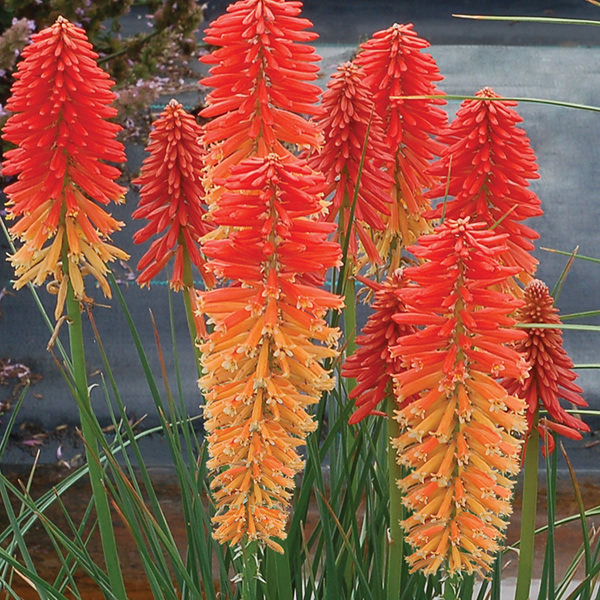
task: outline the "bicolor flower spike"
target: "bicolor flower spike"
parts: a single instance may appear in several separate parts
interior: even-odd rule
[[[219,47],[209,55],[202,57],[202,62],[211,65],[209,76],[201,80],[201,84],[214,88],[206,98],[207,106],[200,115],[211,119],[205,126],[204,142],[208,149],[208,177],[210,182],[225,177],[232,166],[251,156],[267,157],[271,152],[286,157],[290,152],[285,145],[317,150],[323,141],[319,127],[306,119],[305,115],[317,115],[322,110],[316,104],[320,96],[320,88],[310,83],[318,78],[320,56],[307,43],[319,37],[316,33],[305,30],[313,25],[309,20],[300,17],[302,3],[295,1],[271,0],[241,0],[229,6],[226,13],[215,20],[205,32],[205,43]]]
[[[187,257],[198,268],[207,287],[214,287],[214,276],[206,271],[203,258],[199,249],[200,238],[209,232],[211,228],[203,218],[206,211],[203,205],[204,189],[202,183],[205,152],[200,145],[201,129],[192,115],[188,114],[179,102],[171,100],[153,124],[154,128],[150,135],[151,141],[146,150],[151,154],[144,160],[140,175],[134,182],[141,186],[139,207],[133,212],[133,218],[148,219],[148,224],[134,234],[134,243],[144,243],[153,236],[158,236],[138,263],[138,270],[142,271],[138,278],[139,285],[149,285],[151,281],[167,264],[171,259],[175,258],[170,283],[171,289],[178,290],[184,286],[184,264]]]
[[[402,269],[398,269],[382,284],[357,276],[364,283],[376,291],[370,314],[361,334],[356,339],[357,349],[354,354],[347,358],[343,366],[342,373],[343,377],[356,379],[357,384],[349,394],[349,398],[355,401],[356,410],[349,419],[349,424],[356,424],[369,415],[385,416],[386,413],[377,408],[385,398],[392,395],[393,376],[403,371],[400,358],[392,356],[392,348],[402,336],[413,334],[417,331],[415,326],[395,323],[393,315],[403,312],[404,305],[398,296],[398,291],[407,285],[407,280]]]
[[[383,231],[385,227],[384,218],[390,216],[391,190],[394,181],[380,166],[393,162],[393,158],[387,147],[381,118],[375,111],[370,91],[364,82],[364,71],[352,62],[346,62],[332,76],[322,100],[323,114],[317,121],[324,131],[325,143],[321,153],[309,156],[309,163],[314,169],[323,173],[327,181],[327,195],[333,194],[327,217],[331,221],[337,220],[339,233],[344,237],[348,232],[356,188],[358,187],[349,243],[349,254],[356,259],[359,249],[358,238],[369,261],[373,264],[379,264],[382,260],[372,239],[370,231]]]
[[[533,428],[535,415],[538,410],[547,411],[548,417],[542,416],[537,426],[543,442],[547,440],[550,453],[554,448],[554,437],[547,434],[553,431],[573,439],[581,439],[581,432],[589,432],[589,427],[582,420],[566,411],[560,404],[560,398],[578,407],[588,407],[582,396],[583,390],[574,382],[578,375],[573,371],[573,364],[563,347],[562,330],[552,328],[533,328],[526,328],[527,336],[515,343],[515,349],[523,353],[530,367],[529,377],[523,381],[513,378],[507,378],[502,383],[510,394],[518,395],[527,401],[527,416],[529,428]],[[525,305],[516,313],[518,323],[543,324],[562,324],[557,309],[553,304],[553,299],[545,283],[536,279],[530,282],[525,289],[524,296]]]
[[[464,101],[450,127],[437,138],[446,146],[443,156],[431,169],[432,174],[443,179],[440,184],[430,193],[431,198],[453,197],[444,203],[440,203],[430,217],[439,218],[444,214],[446,218],[455,219],[469,217],[473,220],[482,221],[499,233],[508,233],[507,250],[501,258],[506,265],[520,267],[516,277],[525,284],[532,279],[537,267],[537,261],[530,252],[535,248],[532,242],[540,236],[522,222],[526,219],[542,215],[541,202],[534,192],[529,189],[529,180],[538,178],[536,158],[524,130],[517,126],[523,119],[510,107],[517,106],[515,101],[497,100],[498,96],[491,88],[484,88],[475,95],[481,99]]]
[[[400,359],[405,370],[395,377],[398,403],[415,395],[415,400],[396,411],[402,434],[391,442],[396,447],[398,463],[412,469],[399,483],[405,505],[412,513],[402,524],[414,553],[406,558],[412,569],[432,573],[444,564],[449,574],[460,571],[487,573],[500,544],[511,510],[512,476],[519,472],[521,440],[517,437],[526,431],[525,402],[509,394],[496,379],[502,375],[521,380],[527,375],[527,366],[519,353],[506,345],[525,338],[525,332],[513,328],[515,320],[509,315],[523,303],[509,294],[497,291],[497,287],[518,269],[501,265],[498,258],[506,249],[506,235],[487,230],[484,223],[472,223],[468,219],[446,220],[433,234],[422,236],[418,245],[408,248],[423,264],[405,269],[406,277],[415,283],[398,291],[399,298],[405,305],[405,312],[393,316],[397,324],[423,326],[417,333],[401,337],[392,353]]]
[[[208,260],[207,267],[220,279],[230,281],[230,286],[199,293],[199,307],[215,328],[201,346],[203,373],[199,383],[205,394],[205,412],[210,458],[207,466],[216,474],[211,484],[218,511],[214,519],[216,540],[235,544],[243,540],[260,540],[278,551],[282,548],[275,539],[285,539],[285,521],[295,477],[304,464],[297,449],[316,425],[308,408],[319,400],[321,393],[335,385],[332,376],[323,366],[323,361],[337,356],[334,346],[340,331],[330,328],[323,319],[328,310],[342,308],[342,299],[318,287],[328,269],[339,265],[341,250],[337,243],[326,240],[336,225],[317,218],[321,212],[325,182],[300,159],[286,160],[275,155],[247,159],[234,168],[217,203],[213,206],[212,217],[218,227],[229,228],[228,238],[207,240],[203,247]]]
[[[438,183],[439,178],[428,173],[430,161],[441,154],[443,146],[434,139],[439,131],[447,126],[447,114],[437,106],[446,102],[442,99],[402,99],[401,96],[441,95],[435,84],[443,78],[432,56],[423,52],[430,44],[416,34],[412,24],[402,25],[396,24],[388,29],[376,32],[371,39],[361,45],[361,50],[354,62],[366,71],[365,82],[372,92],[376,112],[383,121],[386,134],[386,143],[394,159],[387,164],[387,170],[393,178],[391,214],[385,231],[377,237],[380,255],[391,256],[391,272],[400,265],[400,251],[409,244],[414,243],[420,235],[431,231],[431,227],[422,214],[432,207],[424,192]]]
[[[123,201],[126,190],[114,181],[120,176],[120,170],[104,161],[125,162],[124,147],[114,138],[121,127],[106,120],[116,116],[116,110],[109,106],[115,97],[109,77],[96,63],[97,56],[82,29],[60,16],[55,24],[32,36],[32,44],[24,49],[6,109],[13,113],[3,129],[3,139],[18,146],[6,152],[3,175],[17,175],[17,181],[5,188],[9,218],[18,220],[9,230],[23,244],[10,258],[18,278],[15,285],[18,289],[30,282],[40,286],[49,277],[56,283],[50,288],[58,293],[56,319],[62,314],[69,281],[79,301],[86,300],[83,277],[89,273],[96,279],[106,296],[110,297],[111,291],[106,278],[108,262],[128,258],[127,254],[108,242],[110,235],[123,225],[97,205]]]

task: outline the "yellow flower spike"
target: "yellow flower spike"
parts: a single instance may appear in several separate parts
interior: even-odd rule
[[[506,527],[505,517],[510,514],[511,481],[506,477],[518,470],[521,441],[515,437],[525,426],[523,401],[508,394],[497,380],[499,356],[507,370],[517,372],[523,367],[521,357],[506,344],[522,335],[519,331],[508,329],[513,323],[509,315],[521,302],[497,290],[498,282],[514,274],[516,267],[504,267],[494,257],[501,252],[505,236],[499,236],[466,219],[458,221],[446,221],[431,235],[421,238],[420,245],[409,248],[417,258],[428,262],[403,270],[411,284],[395,291],[406,309],[392,317],[398,323],[422,323],[422,329],[398,339],[393,352],[408,368],[395,376],[398,402],[414,395],[414,400],[396,412],[402,433],[393,443],[398,453],[398,462],[413,469],[398,485],[406,494],[402,502],[414,513],[402,523],[408,542],[415,550],[407,559],[412,569],[433,573],[443,564],[450,575],[457,571],[487,573]],[[425,542],[421,532],[440,523],[444,527]],[[453,257],[456,268],[449,271],[442,266]],[[485,298],[489,304],[477,304],[477,298]]]
[[[341,299],[307,283],[323,277],[327,269],[338,263],[340,248],[325,238],[335,225],[317,222],[324,181],[297,159],[283,160],[273,155],[265,158],[249,159],[233,169],[223,190],[212,206],[210,216],[216,227],[228,227],[228,237],[211,236],[204,240],[203,250],[207,259],[207,270],[233,282],[225,288],[198,293],[198,306],[215,325],[214,330],[201,345],[203,373],[199,383],[205,392],[210,461],[207,466],[216,474],[211,487],[219,512],[214,522],[216,540],[229,543],[255,539],[275,549],[282,549],[272,538],[284,539],[286,517],[295,475],[302,469],[303,461],[297,449],[316,425],[306,408],[317,402],[323,390],[332,388],[335,382],[322,365],[323,360],[338,355],[332,346],[340,333],[326,325],[322,317],[328,308],[341,308]],[[252,518],[247,516],[238,528],[232,528],[232,521],[238,514],[228,508],[240,505],[250,507]],[[247,473],[235,489],[223,477],[230,469],[239,467]],[[307,238],[301,233],[306,228],[314,229],[314,250],[307,248],[300,258],[297,251],[298,244],[307,247]],[[238,312],[232,316],[221,308],[228,303],[236,306]]]
[[[440,180],[428,174],[429,161],[435,156],[439,156],[443,148],[434,138],[447,124],[447,114],[437,106],[445,101],[438,99],[426,99],[407,102],[397,98],[403,95],[430,96],[440,94],[435,83],[441,79],[438,67],[430,54],[421,51],[430,45],[418,36],[411,25],[396,25],[377,32],[366,42],[362,44],[358,57],[353,61],[365,71],[365,82],[372,91],[375,111],[384,122],[387,147],[394,150],[392,160],[386,162],[386,170],[393,178],[391,214],[385,219],[386,227],[384,231],[369,231],[370,235],[374,238],[381,256],[389,257],[391,273],[400,266],[402,249],[415,242],[421,234],[431,232],[431,227],[422,214],[431,207],[424,193]]]

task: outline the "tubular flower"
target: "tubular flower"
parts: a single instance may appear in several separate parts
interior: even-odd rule
[[[546,410],[551,419],[540,419],[538,429],[543,441],[547,439],[550,451],[554,450],[554,438],[547,434],[548,429],[574,439],[581,439],[581,432],[589,432],[589,427],[585,423],[562,408],[559,402],[561,398],[579,407],[588,407],[581,395],[583,390],[574,382],[578,375],[573,371],[573,364],[563,347],[561,330],[546,328],[528,328],[526,337],[516,342],[515,349],[523,353],[530,366],[529,376],[524,382],[514,378],[506,378],[502,382],[509,393],[523,397],[527,403],[527,417],[529,429],[533,427],[535,414],[539,408]],[[517,312],[517,321],[521,323],[562,324],[557,309],[553,305],[553,299],[545,283],[539,280],[532,280],[525,289],[524,296],[525,305]]]
[[[443,157],[431,167],[431,174],[445,179],[429,194],[433,198],[449,195],[455,198],[440,205],[429,216],[436,219],[444,213],[446,218],[456,219],[470,216],[473,220],[482,221],[500,233],[508,233],[508,249],[501,258],[506,265],[519,267],[517,278],[526,284],[535,272],[538,261],[530,254],[534,247],[531,241],[540,237],[535,231],[523,224],[525,219],[542,215],[541,203],[535,193],[528,189],[529,180],[538,178],[536,158],[524,131],[516,125],[523,120],[510,106],[516,106],[516,102],[504,100],[500,101],[487,99],[500,97],[489,88],[484,88],[475,95],[482,99],[464,101],[449,128],[438,137],[446,146]]]
[[[216,19],[206,31],[205,42],[218,47],[216,51],[202,58],[202,62],[212,65],[209,76],[201,80],[201,84],[215,88],[206,96],[207,106],[200,115],[212,119],[206,126],[204,140],[209,152],[207,158],[208,178],[212,181],[225,177],[231,166],[248,157],[255,156],[266,157],[272,152],[284,157],[289,153],[284,144],[316,149],[321,145],[322,137],[318,127],[302,115],[318,115],[321,109],[316,105],[321,89],[309,82],[316,80],[319,70],[317,63],[320,59],[312,47],[304,43],[318,38],[317,33],[304,31],[313,24],[300,16],[302,2],[277,0],[241,0],[228,7],[227,13]]]
[[[10,258],[18,278],[14,286],[20,288],[30,282],[40,286],[49,276],[58,284],[57,319],[62,312],[69,281],[78,300],[86,300],[83,278],[88,273],[95,277],[107,297],[112,293],[105,276],[108,271],[107,262],[128,257],[126,253],[107,242],[110,235],[123,225],[97,205],[123,201],[124,188],[115,183],[121,172],[103,161],[124,162],[124,147],[114,138],[121,127],[105,120],[115,116],[116,110],[109,105],[115,97],[110,88],[114,84],[96,62],[97,57],[83,30],[60,16],[55,24],[32,36],[32,44],[24,49],[6,109],[13,113],[4,127],[3,138],[18,147],[6,152],[2,174],[18,176],[18,180],[5,188],[9,218],[20,218],[9,231],[24,244]]]
[[[397,450],[397,461],[412,471],[398,483],[404,494],[403,503],[413,513],[401,523],[415,552],[406,559],[414,571],[435,572],[444,562],[450,574],[460,571],[485,573],[490,567],[507,523],[504,518],[511,512],[510,500],[513,483],[509,476],[518,473],[521,443],[514,435],[526,432],[525,403],[519,398],[508,394],[496,378],[501,375],[522,379],[526,376],[526,364],[518,352],[506,345],[527,336],[524,332],[513,328],[515,321],[508,315],[523,304],[511,295],[495,290],[496,286],[514,273],[516,268],[501,265],[497,259],[505,249],[506,235],[486,230],[484,223],[472,223],[467,219],[447,220],[430,235],[422,236],[418,245],[408,249],[427,263],[405,269],[406,277],[416,284],[397,291],[399,299],[405,303],[405,312],[393,316],[398,324],[424,326],[418,332],[400,338],[392,353],[400,359],[406,370],[395,376],[398,402],[414,395],[416,399],[396,412],[403,433],[391,442]]]
[[[403,25],[396,24],[389,28],[375,33],[371,39],[361,45],[361,50],[354,62],[366,71],[365,82],[371,90],[375,105],[375,112],[383,119],[387,146],[392,150],[393,160],[387,163],[387,171],[393,176],[394,184],[392,190],[392,212],[386,231],[377,237],[381,256],[392,254],[391,270],[397,268],[400,262],[400,250],[417,239],[422,233],[431,232],[431,227],[422,214],[430,208],[430,204],[423,192],[438,183],[439,178],[428,173],[430,160],[441,154],[442,147],[433,137],[447,125],[447,114],[437,106],[446,103],[440,99],[404,100],[399,96],[440,95],[435,83],[443,78],[432,56],[421,51],[430,45],[413,31],[413,24]]]
[[[299,159],[282,160],[277,155],[247,159],[234,168],[212,213],[216,225],[229,228],[229,238],[207,241],[204,246],[209,268],[221,279],[231,280],[230,286],[199,293],[199,307],[214,325],[215,329],[201,346],[203,373],[199,383],[205,394],[205,412],[210,458],[207,466],[216,474],[211,484],[218,511],[214,519],[216,540],[233,543],[257,539],[280,551],[281,547],[273,538],[285,539],[285,521],[295,475],[303,466],[297,449],[316,426],[307,409],[318,400],[323,390],[331,389],[335,381],[320,363],[337,355],[334,346],[340,331],[328,327],[323,318],[330,308],[342,308],[342,298],[318,288],[312,280],[320,280],[327,269],[340,264],[340,245],[326,240],[336,225],[315,218],[321,210],[325,180]]]
[[[198,269],[208,287],[214,287],[214,276],[206,271],[204,261],[198,247],[200,238],[209,232],[210,226],[202,219],[206,211],[202,204],[204,192],[202,184],[204,152],[199,143],[202,132],[194,117],[186,112],[181,104],[172,99],[154,123],[154,128],[150,135],[151,141],[146,150],[151,154],[144,161],[140,176],[133,182],[141,186],[139,207],[134,211],[132,217],[140,219],[144,218],[149,221],[147,225],[134,234],[134,243],[145,243],[151,236],[159,235],[138,263],[138,270],[143,271],[138,278],[139,285],[147,285],[166,265],[174,255],[175,260],[170,282],[171,289],[180,290],[184,285],[184,264],[186,255]]]
[[[377,406],[392,392],[393,375],[403,371],[400,358],[392,356],[391,349],[401,337],[415,333],[417,328],[409,324],[398,324],[392,319],[393,315],[404,311],[404,305],[398,296],[398,291],[408,284],[402,269],[397,269],[382,285],[358,276],[361,281],[376,291],[372,307],[372,311],[360,335],[356,339],[358,350],[346,360],[343,366],[342,376],[357,379],[357,384],[349,394],[349,398],[355,401],[356,410],[349,419],[349,424],[356,424],[369,415],[386,416],[385,412],[378,411]]]
[[[370,91],[364,82],[364,71],[354,64],[347,61],[333,74],[322,100],[323,114],[317,121],[324,131],[325,143],[322,153],[313,155],[308,159],[311,166],[325,175],[328,184],[326,194],[334,194],[326,220],[335,221],[339,216],[338,227],[343,236],[348,230],[353,202],[357,183],[358,188],[349,246],[349,254],[355,258],[358,253],[357,235],[370,262],[376,264],[381,262],[381,258],[368,230],[383,231],[385,226],[382,216],[389,216],[391,199],[389,192],[393,184],[392,178],[380,168],[382,163],[391,163],[393,159],[386,146],[382,120],[374,111]]]

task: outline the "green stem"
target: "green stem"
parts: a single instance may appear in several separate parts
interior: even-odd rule
[[[138,39],[128,40],[128,44],[123,48],[108,55],[98,59],[98,64],[101,65],[110,61],[118,57],[126,54],[135,49],[139,49],[149,41],[158,35],[165,31],[166,27],[162,27]]]
[[[99,454],[99,442],[100,428],[92,410],[87,380],[82,323],[80,304],[75,298],[72,286],[69,281],[66,301],[67,313],[70,322],[69,335],[77,402],[81,421],[82,435],[85,442],[85,448],[90,480],[98,521],[104,557],[112,592],[118,599],[127,600],[127,596],[121,570],[108,498],[106,489],[103,482],[104,473],[100,463]]]
[[[396,600],[402,597],[402,576],[404,568],[404,533],[400,523],[405,517],[405,510],[401,500],[401,494],[396,482],[404,476],[402,466],[397,464],[396,457],[396,452],[391,443],[392,439],[399,437],[400,433],[400,427],[394,416],[396,405],[395,399],[390,388],[386,400],[388,419],[388,458],[389,480],[390,524],[390,540],[387,569],[387,600]]]
[[[257,556],[258,550],[258,541],[246,542],[242,547],[243,569],[241,576],[241,600],[255,600],[257,596],[258,569],[259,565]]]
[[[196,359],[196,363],[198,378],[202,376],[201,357],[201,353],[197,343],[198,335],[195,322],[190,294],[195,293],[194,288],[191,261],[189,253],[184,245],[183,258],[183,282],[184,284],[183,295],[188,327]]]
[[[356,350],[356,342],[355,344],[357,322],[356,321],[356,303],[355,280],[353,276],[348,276],[345,286],[345,296],[344,323],[344,327],[346,343],[346,349],[345,351],[346,357],[352,356]],[[348,393],[355,385],[355,380],[347,379]]]
[[[522,505],[521,524],[520,547],[515,600],[528,600],[530,593],[530,588],[533,570],[535,537],[535,529],[537,505],[539,456],[539,436],[537,426],[537,413],[534,418],[534,423],[528,438],[524,462],[524,482],[522,496]]]
[[[444,594],[443,596],[444,600],[458,600],[457,590],[460,584],[460,575],[456,572],[452,575],[447,577],[444,584]]]

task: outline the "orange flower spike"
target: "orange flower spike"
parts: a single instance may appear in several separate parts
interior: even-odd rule
[[[346,62],[332,76],[322,100],[323,114],[316,121],[324,130],[325,144],[320,154],[313,154],[309,159],[309,164],[316,170],[326,175],[327,183],[326,197],[333,193],[326,220],[335,221],[339,216],[338,225],[341,235],[346,234],[350,220],[351,209],[360,172],[360,182],[356,202],[349,248],[350,255],[356,258],[358,254],[357,235],[369,260],[373,264],[381,264],[381,258],[367,230],[381,231],[385,229],[384,217],[390,215],[391,191],[393,180],[380,166],[394,161],[387,147],[381,118],[375,111],[369,88],[364,81],[364,70],[350,62]],[[362,171],[361,166],[364,148],[364,159]]]
[[[20,288],[30,282],[40,286],[49,276],[58,283],[57,319],[62,313],[67,281],[71,282],[77,300],[86,300],[83,277],[90,272],[96,279],[107,297],[112,294],[106,278],[108,270],[106,263],[118,259],[126,260],[129,255],[107,242],[111,234],[123,225],[94,203],[122,202],[126,189],[115,183],[121,171],[103,161],[125,162],[124,148],[115,138],[121,127],[106,120],[116,116],[116,110],[108,105],[115,99],[110,78],[96,63],[97,56],[82,29],[59,16],[55,24],[32,36],[32,44],[24,49],[6,107],[12,114],[4,126],[3,139],[18,146],[6,152],[3,175],[17,175],[18,180],[6,187],[8,218],[18,220],[9,231],[24,244],[10,259],[18,278],[14,286]],[[63,247],[68,257],[68,265],[63,263]]]
[[[277,0],[241,0],[228,7],[227,13],[216,19],[206,31],[205,43],[219,47],[211,54],[200,58],[203,63],[212,65],[209,76],[201,80],[202,85],[214,88],[206,98],[207,106],[200,115],[212,119],[205,127],[204,143],[209,149],[207,161],[211,181],[225,177],[230,167],[251,156],[266,157],[271,151],[283,157],[290,154],[284,144],[290,144],[304,148],[318,149],[322,142],[322,135],[318,126],[306,119],[304,115],[319,115],[322,109],[317,105],[321,88],[310,83],[318,78],[320,57],[314,53],[314,48],[306,44],[319,36],[315,33],[305,30],[313,25],[309,20],[300,17],[302,2]]]
[[[404,327],[413,320],[423,328],[398,338],[390,353],[402,366],[395,375],[397,399],[401,402],[413,394],[416,399],[399,407],[395,415],[404,433],[393,441],[399,463],[413,470],[398,484],[409,500],[404,503],[414,514],[403,522],[407,540],[416,551],[407,559],[412,569],[433,573],[444,563],[450,574],[459,571],[487,573],[506,525],[503,517],[509,514],[512,483],[506,476],[518,473],[520,441],[516,436],[526,431],[525,403],[517,397],[509,396],[496,379],[498,373],[511,372],[526,376],[526,363],[518,352],[508,346],[525,338],[524,332],[514,329],[510,314],[524,303],[511,295],[497,290],[497,286],[517,272],[518,268],[502,265],[498,259],[506,249],[506,236],[487,230],[484,223],[473,223],[467,219],[447,220],[431,234],[423,236],[409,250],[424,263],[403,270],[405,277],[414,283],[397,289],[398,300],[404,310],[391,318]],[[421,533],[423,526],[434,532],[425,546],[422,542]],[[443,529],[433,530],[431,525],[444,524]]]
[[[357,384],[352,390],[348,398],[355,400],[356,409],[349,419],[349,424],[356,424],[369,415],[386,415],[377,408],[391,391],[392,376],[404,370],[399,359],[392,357],[391,349],[400,337],[416,332],[416,327],[409,325],[397,324],[391,317],[403,310],[403,305],[397,294],[397,290],[407,285],[407,281],[402,270],[398,269],[381,285],[359,276],[360,280],[376,291],[371,313],[360,335],[356,338],[357,350],[353,355],[347,358],[343,366],[342,376],[357,379]]]
[[[484,88],[477,93],[478,100],[465,100],[452,123],[438,138],[446,147],[441,159],[431,167],[430,173],[443,179],[429,194],[430,198],[453,197],[427,215],[432,218],[439,218],[444,213],[446,218],[455,219],[470,216],[472,220],[482,221],[499,233],[508,233],[508,249],[501,258],[505,264],[519,267],[518,278],[525,283],[531,279],[537,268],[537,260],[530,254],[534,247],[532,241],[540,236],[522,222],[526,219],[542,215],[541,202],[534,192],[528,189],[529,180],[538,178],[536,158],[524,131],[516,125],[523,120],[511,107],[517,106],[515,101],[487,99],[500,97],[489,88]]]
[[[171,100],[153,124],[153,130],[150,134],[151,141],[146,150],[150,155],[144,160],[140,176],[132,182],[141,186],[139,207],[131,215],[137,219],[148,219],[148,224],[134,234],[134,243],[144,243],[154,236],[158,236],[138,263],[138,270],[142,271],[138,278],[140,286],[149,285],[151,281],[174,256],[175,262],[170,280],[171,289],[178,290],[183,287],[183,265],[184,253],[188,254],[192,262],[199,270],[207,287],[214,287],[214,276],[206,271],[203,258],[198,248],[200,238],[208,233],[211,228],[203,218],[206,211],[202,204],[204,193],[202,182],[205,153],[198,142],[203,132],[192,115],[188,114],[179,102]]]
[[[533,425],[534,416],[538,408],[548,412],[549,418],[540,420],[538,427],[542,440],[548,439],[553,444],[552,435],[548,435],[548,429],[574,439],[581,439],[581,432],[588,432],[590,427],[580,419],[566,411],[560,404],[560,398],[581,408],[589,406],[581,395],[584,391],[574,382],[578,375],[573,371],[573,364],[563,347],[562,333],[561,329],[537,328],[527,328],[526,337],[516,342],[515,349],[523,353],[530,366],[529,377],[524,380],[513,378],[505,378],[502,383],[509,393],[527,399],[527,419],[530,430]],[[545,283],[540,280],[532,280],[525,289],[524,298],[525,304],[517,313],[517,321],[521,323],[561,324],[558,310],[554,305],[554,301]]]
[[[392,191],[392,212],[387,229],[379,239],[378,247],[382,256],[392,253],[392,270],[400,265],[400,250],[416,240],[423,233],[432,231],[429,224],[422,213],[430,209],[430,202],[423,193],[439,182],[439,177],[428,173],[431,159],[442,154],[443,146],[434,139],[438,132],[447,126],[447,114],[438,106],[445,103],[443,99],[401,100],[399,96],[441,95],[435,84],[443,78],[432,56],[423,52],[430,44],[416,34],[412,24],[402,25],[396,24],[388,29],[376,32],[371,39],[361,45],[361,50],[354,62],[363,68],[366,74],[365,82],[372,91],[376,113],[383,119],[387,147],[392,149],[393,160],[386,165],[395,182]]]
[[[323,318],[328,310],[342,308],[342,299],[316,287],[312,280],[320,280],[328,269],[339,264],[341,252],[339,245],[326,239],[336,225],[319,221],[326,181],[301,159],[271,156],[250,158],[237,165],[223,184],[224,190],[210,210],[214,225],[230,230],[227,238],[206,240],[204,247],[208,270],[230,283],[229,287],[198,293],[198,305],[215,327],[201,347],[204,376],[198,381],[206,396],[205,414],[210,456],[208,467],[216,474],[212,486],[218,509],[214,535],[220,542],[234,544],[244,539],[259,540],[280,552],[281,547],[273,538],[284,539],[286,517],[295,475],[302,469],[303,461],[297,449],[316,425],[306,409],[317,402],[322,392],[335,384],[321,362],[338,354],[334,347],[340,331],[328,327]],[[241,318],[230,319],[230,314],[220,308],[224,303]]]

